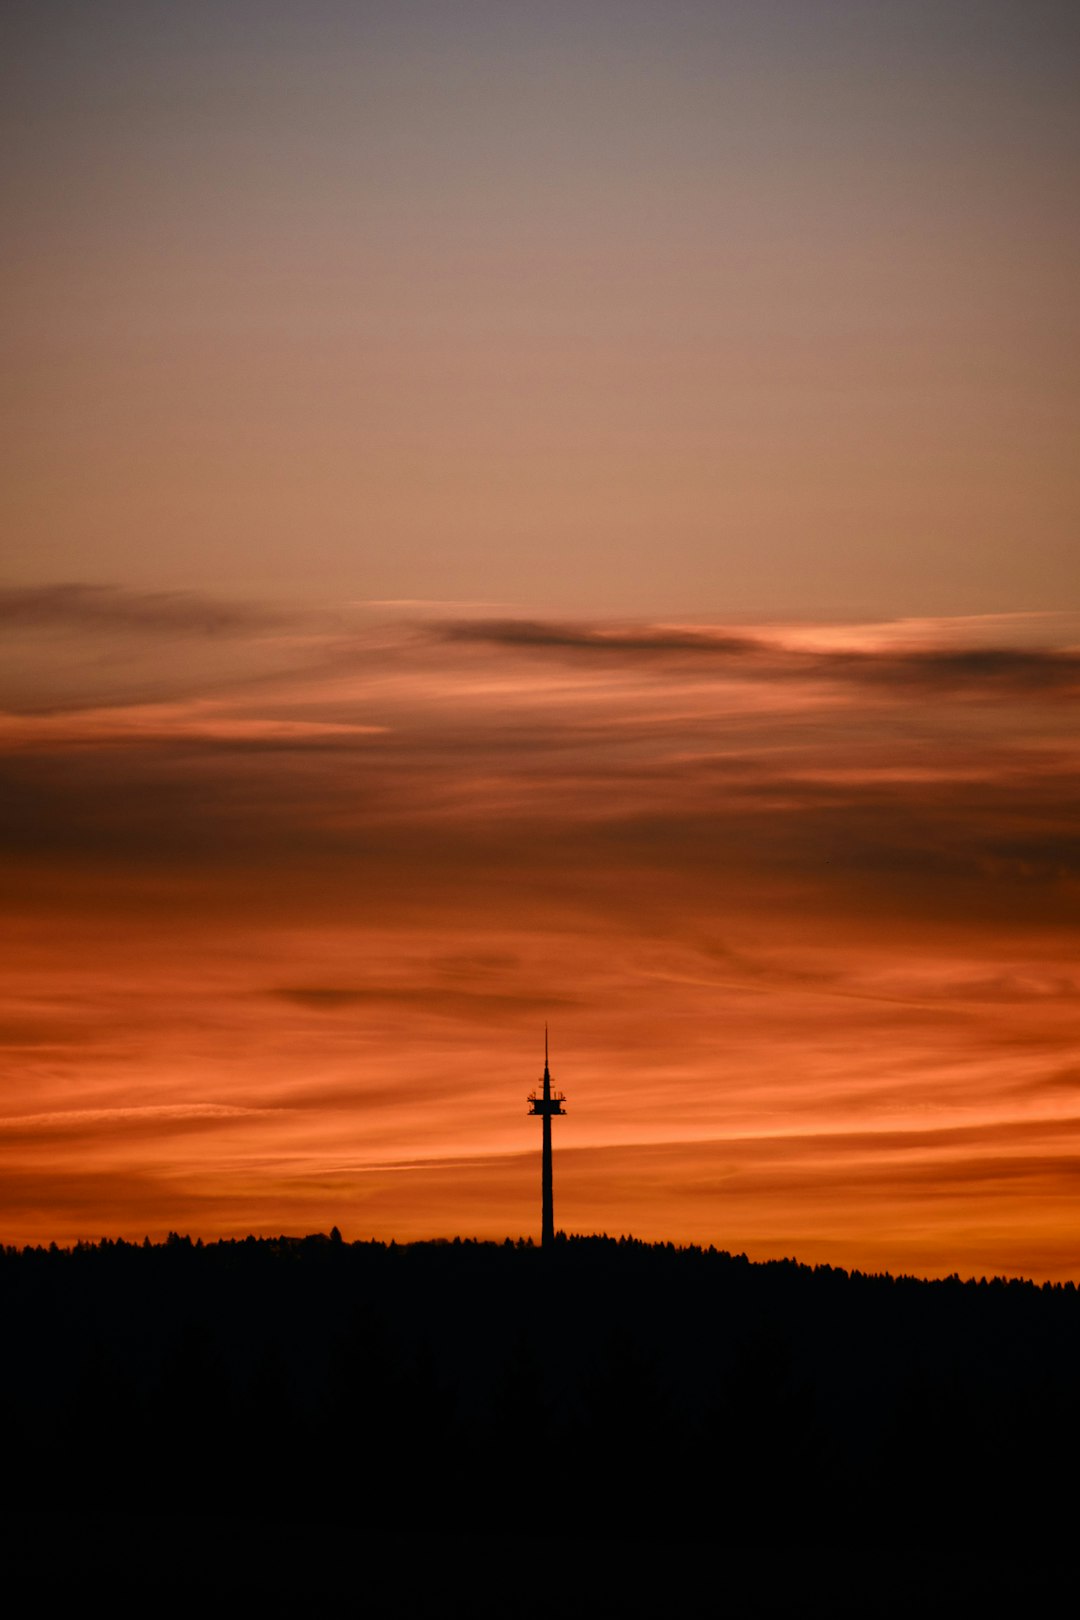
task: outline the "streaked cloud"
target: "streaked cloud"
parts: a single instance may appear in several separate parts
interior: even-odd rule
[[[442,627],[442,634],[449,640],[522,648],[631,656],[635,654],[677,654],[694,653],[706,656],[737,656],[766,650],[768,644],[751,637],[693,628],[687,629],[643,626],[634,628],[592,626],[561,622],[509,618],[505,619],[474,619],[450,622]]]
[[[0,1115],[0,1132],[24,1132],[34,1129],[80,1129],[104,1124],[143,1125],[176,1121],[228,1119],[246,1117],[267,1111],[228,1104],[193,1102],[189,1103],[59,1110],[44,1113],[17,1115]]]
[[[350,722],[244,713],[241,704],[195,698],[185,703],[148,703],[99,709],[85,708],[49,715],[0,715],[0,747],[18,748],[20,744],[36,749],[73,745],[138,743],[179,744],[189,741],[233,746],[292,747],[331,745],[385,732],[385,727]]]
[[[103,584],[68,582],[52,585],[0,586],[0,625],[17,629],[54,628],[108,634],[126,633],[177,636],[212,636],[245,635],[294,622],[295,616],[252,603],[225,600],[205,593],[190,591],[139,591]]]
[[[373,1003],[386,1003],[418,1007],[433,1013],[466,1018],[489,1017],[504,1014],[516,1015],[527,1012],[533,1015],[544,1010],[557,1010],[574,1004],[573,998],[565,995],[555,996],[549,992],[515,993],[455,988],[437,983],[401,986],[375,984],[361,987],[316,986],[275,989],[270,994],[308,1010],[332,1013],[347,1009],[363,1008]]]
[[[705,667],[719,665],[723,672],[753,678],[847,682],[951,691],[1013,690],[1080,696],[1080,651],[1070,648],[951,645],[882,646],[866,650],[849,647],[812,651],[779,640],[699,627],[649,626],[602,626],[556,621],[505,618],[452,621],[441,628],[446,640],[541,653],[572,654],[617,660],[643,659],[662,670],[666,664],[676,673],[697,662]]]

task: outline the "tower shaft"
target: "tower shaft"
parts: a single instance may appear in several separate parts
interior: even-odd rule
[[[551,1114],[544,1112],[542,1123],[542,1247],[548,1247],[554,1243],[553,1182],[552,1147]]]

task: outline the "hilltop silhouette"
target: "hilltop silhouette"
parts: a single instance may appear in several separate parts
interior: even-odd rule
[[[504,1549],[543,1537],[546,1518],[569,1547],[634,1547],[669,1571],[713,1558],[764,1569],[778,1546],[812,1561],[825,1546],[954,1549],[1003,1544],[1045,1547],[1041,1578],[1051,1579],[1054,1550],[1069,1546],[1077,1509],[1070,1460],[1080,1440],[1080,1297],[1072,1283],[920,1281],[605,1238],[559,1238],[547,1253],[527,1243],[346,1244],[334,1235],[199,1243],[174,1234],[162,1245],[115,1243],[0,1252],[6,1516],[94,1513],[118,1525],[203,1524],[187,1536],[206,1550],[206,1523],[232,1527],[215,1557],[227,1565],[256,1525],[285,1524],[295,1548],[320,1540],[319,1569],[357,1532],[382,1549],[371,1570],[403,1536],[460,1548],[478,1536]],[[884,1589],[863,1600],[852,1612],[891,1612]],[[62,1582],[62,1564],[40,1577]]]

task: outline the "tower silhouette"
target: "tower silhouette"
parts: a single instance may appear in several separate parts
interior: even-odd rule
[[[529,1093],[530,1115],[540,1115],[543,1121],[542,1156],[542,1246],[546,1248],[553,1244],[555,1235],[553,1205],[551,1116],[564,1114],[564,1093],[552,1090],[548,1058],[548,1030],[545,1024],[545,1064],[541,1092]]]

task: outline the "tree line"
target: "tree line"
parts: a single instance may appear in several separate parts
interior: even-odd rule
[[[604,1237],[562,1239],[547,1253],[529,1243],[348,1244],[331,1235],[202,1243],[172,1233],[164,1244],[103,1243],[0,1251],[6,1507],[90,1502],[115,1513],[221,1513],[386,1529],[530,1533],[547,1524],[607,1536],[737,1545],[999,1534],[1063,1537],[1077,1520],[1071,1460],[1080,1439],[1080,1299],[1073,1284],[898,1278]]]

